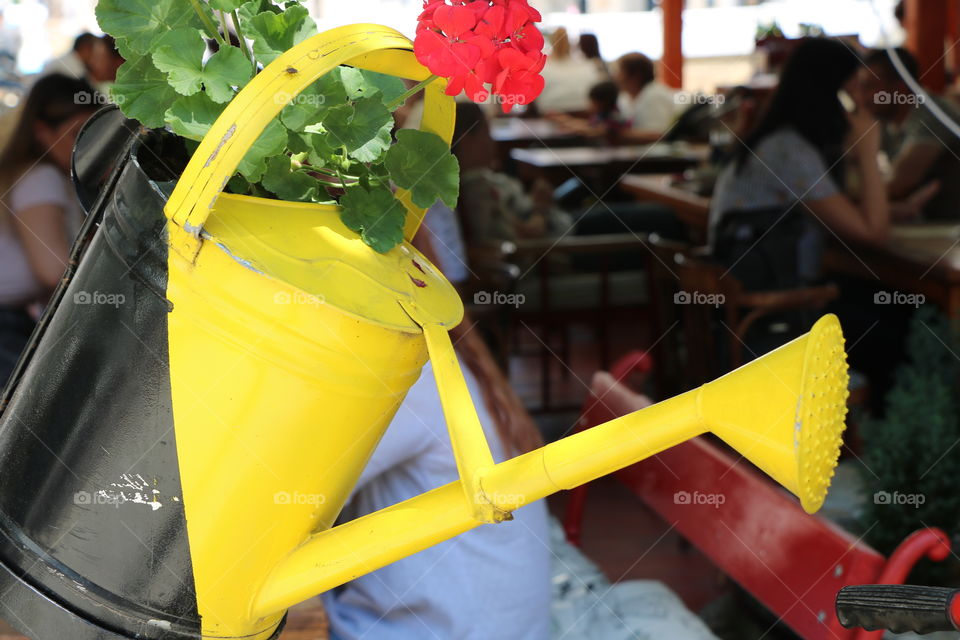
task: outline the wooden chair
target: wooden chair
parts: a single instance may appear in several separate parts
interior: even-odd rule
[[[569,362],[568,329],[574,323],[582,323],[596,330],[600,368],[608,366],[610,357],[610,326],[616,319],[624,317],[636,318],[637,312],[648,303],[647,274],[644,269],[615,270],[611,265],[617,257],[626,254],[645,255],[648,251],[645,236],[627,233],[589,236],[569,236],[559,239],[522,240],[516,243],[515,263],[520,266],[522,274],[516,290],[524,299],[513,311],[514,320],[538,328],[541,411],[558,409],[553,404],[551,374],[556,357],[551,342],[554,336],[559,336],[558,355],[563,364]],[[565,268],[572,261],[589,255],[598,267],[587,272]],[[561,375],[569,375],[569,368],[561,367]]]
[[[839,295],[839,288],[833,284],[772,291],[747,291],[726,267],[711,260],[708,248],[692,246],[651,235],[647,240],[657,261],[651,261],[651,269],[655,274],[657,303],[662,323],[666,323],[672,308],[676,321],[682,322],[687,356],[686,370],[691,374],[688,386],[700,384],[743,364],[747,335],[760,319],[779,313],[802,310],[819,311]],[[716,309],[721,307],[727,333],[728,359],[718,368],[718,344],[714,337]],[[698,298],[715,304],[698,304]],[[684,307],[682,313],[675,313],[678,306]]]
[[[750,594],[805,640],[880,640],[883,631],[845,630],[835,616],[834,598],[841,587],[852,584],[902,584],[913,567],[923,556],[940,562],[950,555],[950,541],[940,529],[924,528],[908,536],[888,558],[826,519],[805,513],[796,500],[712,437],[697,437],[614,474],[617,479]],[[642,406],[643,401],[621,382],[642,359],[633,354],[614,367],[615,379],[595,388],[585,403],[578,429],[589,428],[626,414]],[[572,544],[579,544],[587,486],[572,490],[564,520],[565,533]],[[724,500],[700,501],[693,498],[699,494],[722,496]]]

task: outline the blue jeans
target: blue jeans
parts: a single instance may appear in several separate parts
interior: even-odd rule
[[[17,308],[0,307],[0,389],[4,386],[12,373],[24,348],[28,343],[35,324],[25,310]]]

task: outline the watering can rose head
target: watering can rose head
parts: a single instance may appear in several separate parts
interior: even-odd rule
[[[510,112],[514,104],[525,105],[533,101],[544,89],[544,79],[540,74],[547,58],[543,53],[544,39],[535,23],[541,21],[541,14],[524,0],[492,0],[456,1],[450,4],[443,0],[425,0],[415,42],[415,52],[418,60],[435,75],[448,78],[447,94],[455,97],[464,91],[474,102],[485,102],[490,96],[489,85],[502,104],[504,112]]]

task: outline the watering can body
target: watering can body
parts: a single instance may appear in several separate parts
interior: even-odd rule
[[[101,182],[81,249],[5,395],[0,428],[0,591],[6,593],[0,614],[36,640],[51,638],[237,639],[264,640],[278,636],[288,606],[481,524],[500,522],[521,505],[603,475],[712,429],[795,493],[811,512],[820,506],[836,459],[846,396],[842,337],[835,319],[822,319],[811,334],[709,386],[494,466],[447,333],[463,316],[459,298],[440,273],[407,242],[381,256],[341,223],[336,208],[220,194],[248,147],[282,106],[272,96],[295,94],[342,62],[423,81],[428,72],[415,62],[408,39],[391,30],[368,25],[336,29],[297,46],[260,73],[224,112],[178,179],[158,152],[164,133],[139,131],[124,149],[126,161]],[[373,449],[429,356],[433,364],[461,480],[377,513],[334,527],[334,522]],[[423,126],[450,141],[453,109],[440,81],[428,87]],[[411,208],[406,236],[411,239],[421,216],[403,192],[397,196]],[[750,404],[760,386],[764,397]]]

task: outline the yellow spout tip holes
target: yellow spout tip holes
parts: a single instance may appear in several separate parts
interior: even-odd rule
[[[847,409],[848,387],[848,369],[844,351],[844,339],[836,316],[826,315],[817,322],[808,336],[801,390],[797,402],[795,442],[799,468],[799,496],[806,512],[814,513],[822,506],[839,457]]]

